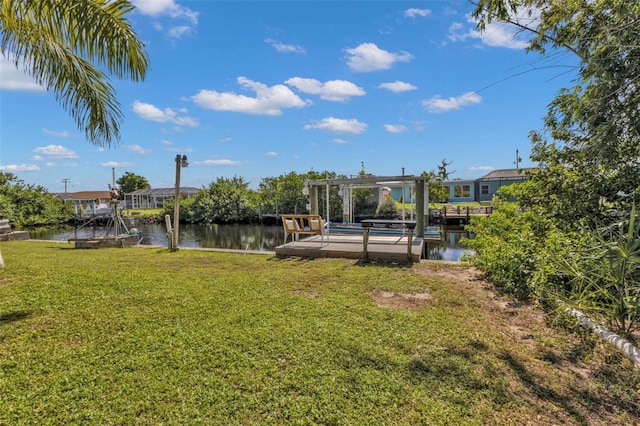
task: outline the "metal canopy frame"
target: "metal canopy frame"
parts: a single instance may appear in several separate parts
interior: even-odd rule
[[[418,180],[424,181],[424,177],[411,175],[403,175],[401,176],[373,176],[350,178],[335,178],[325,179],[307,180],[306,183],[307,187],[313,186],[336,185],[351,185],[355,184],[360,185],[365,185],[359,187],[368,187],[387,186],[391,183],[414,182]]]
[[[334,178],[307,180],[305,182],[306,189],[305,194],[309,196],[311,205],[310,212],[313,214],[319,214],[318,197],[318,186],[326,186],[326,210],[328,216],[329,208],[329,190],[330,186],[346,186],[350,188],[371,188],[398,185],[404,187],[405,184],[415,185],[416,203],[417,237],[424,237],[425,215],[425,206],[428,205],[428,189],[423,176],[407,175],[399,176],[372,176],[349,178]]]

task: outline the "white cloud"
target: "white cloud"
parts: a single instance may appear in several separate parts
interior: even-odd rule
[[[151,16],[157,19],[163,16],[167,16],[172,19],[179,19],[187,21],[189,25],[181,25],[169,26],[165,34],[172,39],[178,39],[190,34],[194,33],[198,22],[198,13],[186,7],[176,4],[174,0],[131,0],[135,7],[140,14]],[[157,31],[164,31],[165,26],[158,22],[152,24]]]
[[[259,115],[282,115],[282,109],[289,108],[301,108],[310,105],[312,101],[304,101],[286,86],[282,84],[275,85],[270,87],[264,84],[250,80],[245,77],[238,77],[237,82],[246,88],[255,92],[257,97],[251,97],[231,92],[220,92],[208,90],[202,90],[192,98],[196,104],[204,108],[220,111],[228,111]]]
[[[401,133],[407,130],[407,126],[401,125],[385,124],[384,127],[387,132],[392,133]]]
[[[29,172],[40,171],[40,169],[37,165],[21,164],[20,165],[16,164],[11,164],[13,165],[0,165],[0,170],[7,172]]]
[[[450,25],[448,38],[452,41],[464,41],[470,38],[479,40],[485,45],[492,47],[501,47],[513,49],[525,49],[528,45],[528,41],[522,38],[522,34],[528,34],[520,28],[510,24],[498,22],[494,22],[487,24],[485,30],[481,32],[475,29],[477,22],[471,15],[466,15],[467,21],[472,27],[468,29],[464,24],[457,22]],[[519,15],[514,17],[514,21],[522,25],[533,28],[537,27],[540,12],[532,9],[527,9],[522,11]]]
[[[349,100],[353,96],[362,96],[366,94],[364,90],[353,83],[345,80],[333,80],[323,83],[315,79],[308,78],[294,77],[285,81],[285,84],[294,87],[302,92],[311,94],[320,95],[321,99],[329,101],[344,102]]]
[[[70,132],[65,130],[66,131],[55,131],[44,128],[43,127],[42,132],[45,133],[45,134],[61,138],[65,138],[73,136],[74,135]]]
[[[199,161],[195,161],[194,164],[201,166],[238,166],[247,164],[241,161],[226,159],[209,159],[211,160]]]
[[[278,156],[278,153],[273,151],[267,151],[269,152],[265,152],[264,155],[270,157],[274,157]]]
[[[170,28],[166,33],[168,37],[176,39],[182,38],[183,36],[192,34],[195,31],[192,27],[184,25],[180,26],[175,26]]]
[[[198,13],[186,7],[176,4],[174,0],[132,0],[132,2],[136,8],[136,10],[145,15],[156,17],[162,15],[166,15],[174,19],[179,18],[186,19],[196,25],[198,21]]]
[[[463,94],[463,95],[455,97],[451,97],[444,99],[438,95],[432,98],[421,101],[421,103],[429,112],[436,113],[460,109],[461,107],[480,103],[482,98],[476,93],[471,91]]]
[[[136,145],[129,145],[125,146],[126,149],[128,153],[134,153],[142,155],[146,155],[151,153],[153,151],[142,147],[140,145],[134,144]]]
[[[350,143],[346,140],[339,138],[334,138],[332,142],[336,144],[347,144]]]
[[[279,52],[289,53],[293,53],[306,54],[306,50],[302,47],[297,45],[290,45],[278,42],[272,39],[267,39],[264,41],[270,45]]]
[[[78,155],[73,151],[66,148],[61,145],[54,145],[53,144],[43,147],[38,147],[33,150],[39,156],[44,158],[67,159],[74,158],[78,158]]]
[[[182,112],[186,111],[182,109],[177,111],[170,108],[166,108],[163,110],[151,104],[141,102],[137,100],[133,102],[133,111],[140,117],[146,120],[164,123],[168,122],[176,124],[180,126],[193,127],[197,127],[198,123],[196,119],[186,116],[178,116],[178,112]]]
[[[407,17],[415,17],[417,16],[424,17],[428,16],[433,12],[429,9],[424,9],[410,8],[405,11],[404,16]]]
[[[104,162],[100,163],[100,166],[112,168],[125,167],[129,167],[133,166],[133,163],[129,162],[120,162],[110,161],[108,162]]]
[[[413,90],[417,90],[417,86],[415,86],[409,83],[403,82],[397,80],[394,82],[381,83],[377,88],[386,89],[396,93],[404,92]]]
[[[322,130],[334,133],[345,134],[359,134],[364,132],[368,125],[355,119],[341,119],[332,117],[328,117],[318,121],[313,121],[313,124],[304,125],[305,130],[311,129]]]
[[[24,72],[24,69],[20,63],[17,69],[14,63],[4,56],[0,56],[0,90],[22,91],[33,92],[43,92],[46,90],[44,86],[39,85],[32,77]]]
[[[56,168],[76,168],[80,166],[77,162],[63,163],[59,163],[47,162],[46,165],[47,167]]]
[[[364,43],[354,48],[345,48],[347,63],[352,71],[359,72],[366,72],[389,69],[397,62],[409,62],[413,57],[410,53],[404,52],[392,53],[381,49],[372,43]]]
[[[230,137],[227,137],[220,139],[219,142],[224,143],[228,143],[232,141],[232,138]]]

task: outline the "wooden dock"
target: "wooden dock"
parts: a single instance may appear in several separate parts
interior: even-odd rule
[[[471,219],[474,217],[488,217],[493,211],[493,207],[488,206],[476,208],[464,207],[446,206],[439,209],[429,209],[429,223],[434,223],[440,225],[464,225],[469,224]]]
[[[337,235],[331,234],[328,239],[326,235],[324,241],[321,245],[321,236],[313,236],[293,242],[286,243],[275,248],[276,255],[281,257],[294,256],[314,258],[323,257],[358,259],[364,259],[363,240],[362,234],[354,235]],[[370,234],[367,249],[369,260],[373,260],[404,263],[408,261],[407,245],[408,247],[407,235],[382,235]],[[423,250],[424,238],[413,237],[411,248],[411,262],[419,262]]]

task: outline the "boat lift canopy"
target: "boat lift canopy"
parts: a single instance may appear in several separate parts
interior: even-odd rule
[[[308,195],[310,199],[310,214],[319,214],[318,195],[318,186],[326,186],[326,210],[328,216],[329,208],[329,188],[333,185],[350,188],[370,188],[390,186],[400,186],[404,187],[405,184],[415,186],[415,192],[417,228],[417,236],[424,237],[425,214],[428,204],[428,189],[423,176],[405,175],[399,176],[370,176],[350,178],[333,178],[309,180],[305,181],[305,195]]]

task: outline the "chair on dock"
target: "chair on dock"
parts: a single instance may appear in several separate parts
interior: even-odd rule
[[[286,245],[289,235],[291,235],[291,243],[298,241],[300,235],[307,235],[311,236],[316,235],[320,235],[321,247],[324,243],[324,237],[327,236],[327,244],[328,242],[328,222],[322,220],[320,215],[307,214],[309,215],[283,215],[282,219],[285,235],[284,242]]]

